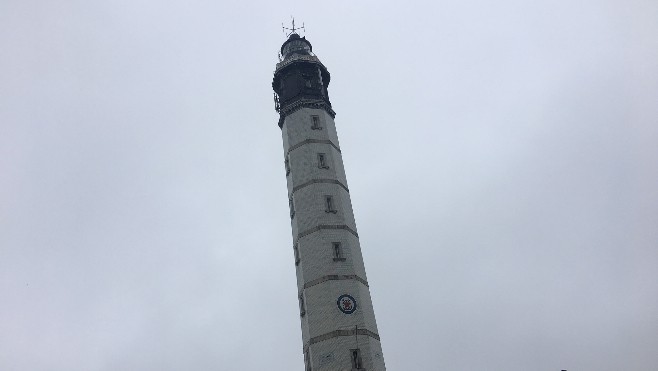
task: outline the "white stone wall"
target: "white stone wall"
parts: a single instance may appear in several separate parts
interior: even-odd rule
[[[285,118],[282,129],[284,153],[288,161],[290,172],[287,176],[288,196],[293,198],[294,214],[291,220],[293,242],[297,247],[300,261],[296,266],[298,289],[304,299],[305,313],[301,318],[304,349],[309,345],[312,370],[351,370],[350,350],[356,348],[358,343],[364,368],[368,370],[385,370],[384,361],[373,309],[353,212],[334,121],[331,116],[321,109],[305,108],[294,112]],[[357,310],[347,315],[338,309],[337,300],[343,294],[351,295],[357,303]],[[343,259],[335,259],[333,242],[341,243]],[[332,195],[335,212],[327,212],[325,198]],[[318,153],[325,153],[325,163],[329,168],[318,167]],[[312,115],[318,116],[321,130],[312,129]],[[360,330],[358,336],[354,335],[356,327]]]
[[[363,365],[366,370],[385,370],[385,366],[380,342],[371,338],[364,336],[351,336],[347,337],[338,337],[315,344],[313,350],[316,354],[313,366],[313,370],[330,371],[352,371],[350,365],[349,350],[357,347],[361,350],[363,354],[372,354],[373,357],[363,358]]]

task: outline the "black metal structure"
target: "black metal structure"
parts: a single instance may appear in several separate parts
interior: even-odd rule
[[[312,44],[304,37],[300,37],[297,33],[292,33],[282,46],[280,52],[283,60],[276,65],[272,84],[275,94],[275,108],[280,115],[278,125],[282,127],[285,116],[304,107],[323,109],[335,118],[335,113],[332,109],[328,93],[328,87],[330,80],[330,75],[327,69],[312,52]]]

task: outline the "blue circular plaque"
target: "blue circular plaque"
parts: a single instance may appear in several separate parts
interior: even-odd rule
[[[356,300],[351,296],[347,294],[343,294],[338,298],[337,303],[338,307],[343,313],[347,314],[351,314],[356,310],[357,306]]]

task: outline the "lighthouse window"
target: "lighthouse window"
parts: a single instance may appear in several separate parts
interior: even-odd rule
[[[290,168],[289,158],[287,157],[286,157],[284,162],[285,166],[286,176],[290,174],[291,171]]]
[[[330,213],[336,213],[337,211],[334,206],[334,204],[333,197],[328,195],[326,196],[325,197],[325,204],[326,208],[325,212]]]
[[[318,167],[324,169],[329,169],[329,167],[326,163],[326,154],[322,153],[318,153]]]
[[[300,316],[304,316],[306,312],[305,309],[305,305],[304,300],[303,293],[300,293],[299,296],[300,315]]]
[[[342,246],[340,242],[333,242],[332,244],[333,256],[333,260],[336,261],[345,261],[345,259],[343,255],[343,251]]]
[[[293,218],[295,214],[294,204],[292,196],[291,195],[289,199],[290,217]]]
[[[360,349],[352,349],[351,351],[350,349],[351,357],[350,355],[353,371],[354,369],[358,370],[363,369],[362,364]]]
[[[316,130],[321,130],[322,128],[320,125],[320,123],[319,116],[315,115],[311,115],[312,123],[311,129]]]
[[[300,261],[300,257],[299,252],[298,243],[297,243],[293,245],[294,252],[295,264],[296,265],[298,265]]]

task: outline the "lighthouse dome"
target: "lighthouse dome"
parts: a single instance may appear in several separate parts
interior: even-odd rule
[[[312,47],[309,41],[306,40],[305,37],[300,37],[298,34],[294,33],[289,36],[287,41],[282,45],[281,50],[281,54],[284,59],[288,58],[295,54],[304,55],[312,55]]]

